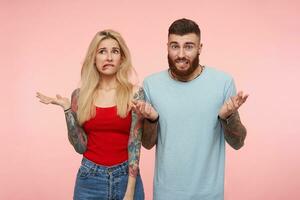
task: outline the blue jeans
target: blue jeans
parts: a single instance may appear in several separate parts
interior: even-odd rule
[[[74,200],[122,200],[125,194],[127,186],[128,180],[128,163],[127,161],[117,165],[108,167],[99,165],[83,157],[82,162],[77,175],[75,187],[74,192]],[[136,179],[135,192],[134,196],[134,200],[144,200],[144,191],[142,181],[139,173]]]

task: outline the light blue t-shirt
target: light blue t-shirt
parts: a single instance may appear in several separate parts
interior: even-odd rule
[[[192,81],[186,82],[180,82],[172,79],[166,70],[148,77],[144,81],[144,87],[146,98],[153,106],[159,114],[158,139],[156,147],[155,172],[154,179],[154,192],[153,196],[154,200],[222,200],[224,197],[224,168],[225,146],[223,130],[218,119],[218,114],[221,107],[226,100],[231,96],[235,95],[236,91],[234,81],[229,75],[210,67],[205,67],[201,75]]]

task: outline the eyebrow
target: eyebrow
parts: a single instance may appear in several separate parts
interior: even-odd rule
[[[187,42],[185,43],[183,44],[185,45],[197,45],[193,42]],[[170,45],[173,44],[178,44],[178,42],[173,41],[169,43]]]
[[[197,45],[193,42],[187,42],[183,45],[187,45],[185,44],[190,45]]]
[[[106,47],[102,47],[102,48],[97,49],[97,51],[102,50],[106,50],[107,48]],[[120,48],[118,47],[112,47],[113,50],[117,50],[115,49],[120,50]]]

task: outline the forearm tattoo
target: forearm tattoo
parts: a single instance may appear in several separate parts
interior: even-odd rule
[[[87,136],[83,129],[79,124],[77,118],[77,113],[76,115],[77,107],[77,102],[78,100],[79,88],[72,93],[71,104],[71,110],[67,111],[65,114],[66,121],[67,125],[68,133],[68,138],[70,142],[73,146],[76,152],[82,154],[86,151],[87,141]]]
[[[135,177],[137,176],[139,169],[140,150],[141,148],[141,139],[143,131],[143,119],[133,111],[132,112],[132,120],[131,124],[130,135],[128,145],[128,154],[129,160],[128,158],[129,166],[129,175]],[[142,88],[139,88],[139,89],[134,95],[133,99],[136,100],[144,100],[144,92]]]
[[[220,120],[224,130],[225,139],[230,146],[237,150],[241,148],[244,144],[244,139],[245,141],[247,131],[243,124],[242,124],[240,120],[239,114],[238,112],[234,112],[227,120]]]

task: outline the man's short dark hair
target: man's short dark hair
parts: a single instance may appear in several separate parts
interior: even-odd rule
[[[201,32],[199,27],[198,24],[193,21],[188,19],[182,18],[183,19],[179,19],[173,22],[169,28],[168,33],[168,35],[173,34],[179,35],[182,36],[186,34],[193,33],[195,33],[200,39],[201,35]]]

